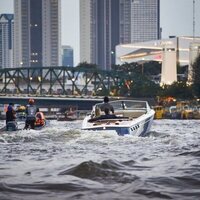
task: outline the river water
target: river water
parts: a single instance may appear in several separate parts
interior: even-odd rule
[[[76,199],[87,200],[129,200],[164,199],[193,200],[200,199],[200,121],[196,120],[154,120],[152,127],[150,136],[145,138],[134,136],[119,136],[112,132],[103,132],[81,131],[81,121],[65,122],[60,122],[52,120],[47,127],[40,131],[32,130],[23,130],[9,134],[4,132],[0,134],[0,200],[40,200],[44,199],[53,200],[72,200]],[[0,121],[0,127],[4,126],[4,121]]]

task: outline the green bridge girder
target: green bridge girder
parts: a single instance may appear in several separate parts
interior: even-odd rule
[[[35,95],[41,95],[41,96],[46,94],[51,95],[57,94],[68,95],[97,95],[99,91],[104,90],[109,91],[114,88],[118,91],[120,84],[126,80],[131,80],[131,76],[122,72],[110,71],[105,71],[97,69],[92,69],[81,67],[37,67],[39,68],[31,67],[26,67],[24,68],[10,68],[0,69],[0,94],[10,94],[8,93]]]

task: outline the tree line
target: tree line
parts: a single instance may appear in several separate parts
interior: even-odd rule
[[[125,79],[116,86],[112,86],[111,91],[101,91],[100,95],[128,96],[130,97],[141,98],[146,97],[148,98],[165,97],[171,96],[177,99],[187,99],[200,98],[200,56],[199,54],[195,61],[192,65],[192,81],[188,83],[188,66],[177,66],[177,74],[185,74],[185,79],[178,80],[170,85],[162,85],[162,86],[153,80],[152,77],[161,74],[161,63],[153,61],[148,62],[144,63],[125,63],[121,65],[113,65],[111,70],[128,75],[129,79]],[[92,68],[94,69],[98,69],[98,66],[94,64],[81,63],[76,67],[82,67],[88,69]]]

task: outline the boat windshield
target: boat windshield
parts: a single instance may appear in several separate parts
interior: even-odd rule
[[[147,103],[146,101],[142,101],[128,100],[119,100],[117,101],[110,101],[109,103],[113,106],[114,110],[146,110],[147,108]],[[100,103],[95,105],[98,106],[96,107],[100,107],[103,103]]]

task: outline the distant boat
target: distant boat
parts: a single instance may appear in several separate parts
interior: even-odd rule
[[[11,121],[7,123],[4,127],[0,129],[0,131],[10,131],[8,132],[12,131],[16,131],[21,130],[24,128],[25,123],[23,122]]]
[[[118,135],[124,135],[128,134],[140,136],[147,136],[150,130],[154,118],[155,110],[151,109],[147,101],[129,100],[118,100],[116,101],[110,101],[109,103],[113,106],[115,111],[115,115],[106,115],[100,111],[100,115],[98,117],[97,114],[99,111],[102,103],[99,103],[93,106],[93,108],[90,114],[85,117],[82,123],[82,129],[85,130],[94,130],[92,131],[101,130],[106,130],[104,131],[112,130],[116,131]]]
[[[65,112],[60,112],[56,113],[57,121],[72,121],[77,120],[78,116],[77,118],[77,110],[78,110],[77,106],[71,106],[71,105],[67,107]]]

